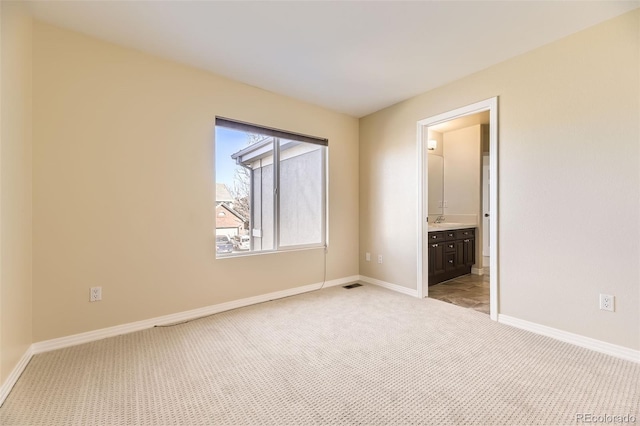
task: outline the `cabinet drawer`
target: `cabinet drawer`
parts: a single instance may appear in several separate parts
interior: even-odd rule
[[[440,231],[438,232],[429,232],[428,237],[429,242],[437,242],[444,241],[445,239],[445,232]]]
[[[450,253],[446,253],[444,259],[444,267],[446,271],[454,270],[457,266],[456,261],[456,254],[457,253],[454,252]]]
[[[456,238],[456,231],[454,230],[447,230],[449,231],[444,231],[445,237],[445,241],[454,241]]]
[[[456,233],[456,239],[461,239],[474,238],[475,236],[475,229],[471,228],[469,229],[465,229],[457,230]]]
[[[455,252],[456,248],[456,243],[452,241],[448,241],[448,242],[443,243],[445,252]]]

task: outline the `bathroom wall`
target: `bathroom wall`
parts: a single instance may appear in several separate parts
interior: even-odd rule
[[[444,215],[477,215],[480,198],[479,192],[481,173],[480,166],[481,162],[480,125],[477,125],[443,133],[444,177],[444,191],[447,204]]]
[[[443,205],[444,199],[444,169],[443,146],[443,133],[429,129],[427,135],[427,140],[435,140],[437,144],[435,150],[427,150],[428,156],[427,166],[428,168],[428,210],[429,222],[433,223],[439,216],[443,215],[444,211]]]
[[[435,140],[437,144],[435,150],[428,150],[428,155],[436,155],[443,156],[443,133],[428,128],[428,140]]]

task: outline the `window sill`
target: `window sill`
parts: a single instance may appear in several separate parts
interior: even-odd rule
[[[216,254],[216,260],[240,258],[267,255],[279,254],[297,252],[324,249],[328,247],[324,245],[315,245],[313,246],[296,247],[294,248],[288,249],[257,251],[251,251],[235,253],[223,254]]]

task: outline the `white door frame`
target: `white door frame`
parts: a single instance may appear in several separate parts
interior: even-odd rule
[[[483,227],[482,248],[482,257],[490,256],[490,242],[489,233],[484,230],[490,230],[490,207],[489,193],[491,182],[491,175],[489,167],[489,164],[485,164],[485,156],[489,161],[490,156],[483,152],[482,157],[482,190],[481,194],[482,200],[482,215],[479,219],[482,223]],[[484,268],[484,262],[480,265]],[[485,217],[488,213],[489,215]]]
[[[499,275],[498,262],[498,157],[498,97],[492,98],[421,120],[417,121],[418,177],[418,229],[420,233],[417,250],[417,290],[420,298],[428,297],[428,251],[426,245],[428,238],[428,225],[427,221],[428,213],[428,172],[427,159],[428,151],[426,146],[428,137],[428,127],[465,116],[489,110],[490,118],[490,171],[492,182],[490,189],[490,281],[490,319],[497,321],[499,309],[498,302]]]

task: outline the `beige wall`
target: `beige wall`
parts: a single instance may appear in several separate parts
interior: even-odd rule
[[[34,235],[34,341],[40,341],[323,281],[323,249],[215,260],[214,225],[212,218],[214,185],[213,154],[214,119],[217,115],[329,139],[329,247],[326,278],[330,280],[358,274],[358,123],[356,119],[200,71],[42,23],[35,22],[33,37],[34,73],[33,77],[34,103],[33,163]],[[103,286],[103,301],[89,303],[89,287]]]
[[[640,58],[639,27],[640,11],[636,10],[458,81],[360,119],[360,252],[386,252],[385,264],[360,261],[361,274],[410,288],[416,288],[416,248],[418,240],[416,194],[417,165],[416,121],[494,96],[499,96],[499,271],[499,307],[500,313],[635,349],[640,349],[640,237],[639,168]],[[616,295],[616,313],[598,310],[598,293]]]
[[[478,215],[480,202],[481,153],[480,138],[480,125],[475,125],[443,134],[444,166],[444,196],[448,206],[444,210],[445,215],[449,214],[462,215]]]
[[[0,103],[0,383],[4,382],[32,342],[32,278],[31,271],[32,249],[32,221],[31,182],[32,166],[31,151],[32,147],[31,132],[31,19],[23,4],[1,1],[1,68]]]

